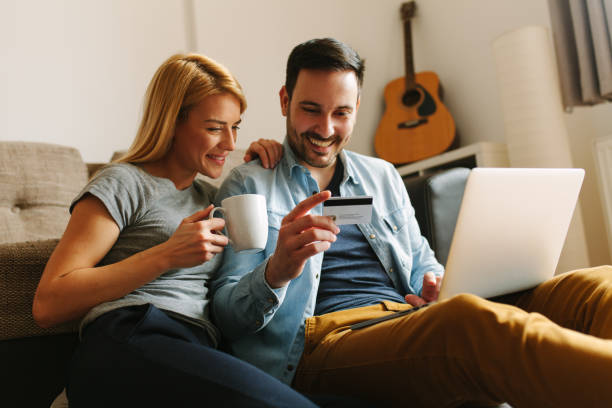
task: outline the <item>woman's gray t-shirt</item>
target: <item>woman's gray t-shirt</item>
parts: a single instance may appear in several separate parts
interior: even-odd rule
[[[206,207],[212,203],[216,188],[201,180],[194,180],[191,186],[184,190],[177,190],[173,182],[169,179],[152,176],[142,169],[132,164],[121,163],[109,165],[96,174],[72,202],[71,209],[87,193],[97,197],[104,205],[118,226],[120,231],[117,241],[98,265],[102,266],[114,263],[166,241],[170,238],[184,218]],[[209,283],[220,264],[222,256],[217,255],[209,261],[195,267],[171,269],[150,282],[121,298],[98,305],[91,309],[82,320],[81,328],[102,314],[121,307],[150,303],[176,317],[204,327],[216,342],[220,334],[209,318]]]

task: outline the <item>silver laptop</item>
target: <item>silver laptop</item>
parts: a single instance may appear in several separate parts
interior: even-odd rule
[[[550,278],[554,275],[576,204],[584,176],[584,169],[559,169],[483,168],[472,169],[468,177],[454,232],[438,299],[443,300],[459,293],[471,293],[487,298],[531,288]],[[414,308],[353,324],[349,328],[356,330],[414,312],[434,302],[430,302]]]
[[[446,270],[438,300],[442,300],[458,293],[471,293],[487,298],[531,288],[553,276],[560,256],[576,204],[584,176],[584,169],[562,169],[474,168],[468,177],[446,265]]]

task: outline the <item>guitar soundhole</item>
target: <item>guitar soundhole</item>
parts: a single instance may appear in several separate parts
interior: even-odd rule
[[[421,98],[421,94],[418,89],[413,89],[415,90],[410,90],[404,93],[403,97],[402,98],[402,103],[406,106],[413,106],[417,104],[420,100]]]

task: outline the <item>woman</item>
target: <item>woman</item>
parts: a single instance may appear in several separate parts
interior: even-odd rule
[[[234,149],[237,131],[246,102],[240,85],[224,67],[203,55],[174,55],[160,66],[148,87],[143,118],[134,143],[123,158],[100,171],[72,202],[70,223],[46,266],[34,299],[33,316],[43,328],[82,317],[81,340],[71,363],[67,391],[71,406],[162,406],[209,405],[220,400],[227,406],[314,406],[311,402],[267,374],[216,349],[221,336],[208,315],[208,283],[221,261],[219,254],[228,242],[225,236],[215,233],[224,227],[223,219],[208,219],[215,190],[211,185],[195,179],[198,172],[213,178],[219,177],[227,155]],[[282,151],[279,144],[261,140],[251,145],[247,156],[260,155],[265,165],[274,165]]]

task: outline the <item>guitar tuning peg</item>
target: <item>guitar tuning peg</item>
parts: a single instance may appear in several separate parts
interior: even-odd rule
[[[415,13],[416,8],[416,4],[415,1],[410,1],[402,4],[401,7],[400,11],[402,16],[402,19],[405,21],[413,17]]]

